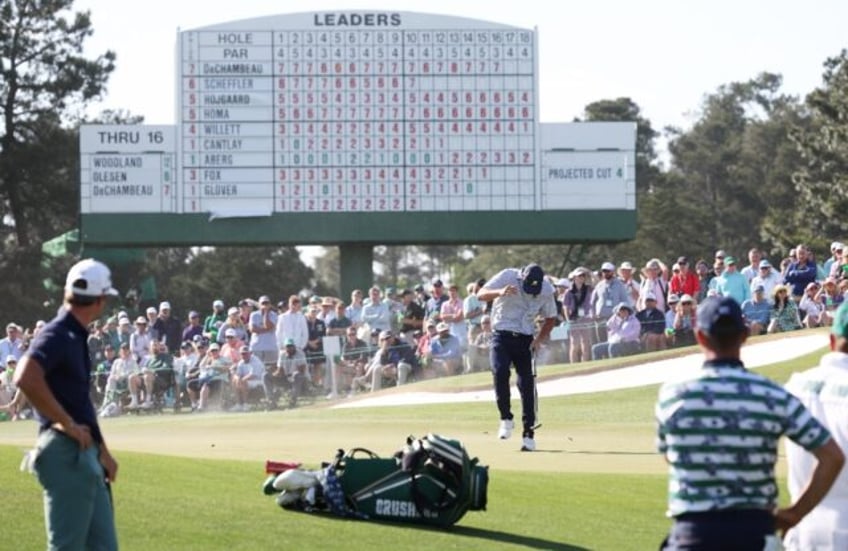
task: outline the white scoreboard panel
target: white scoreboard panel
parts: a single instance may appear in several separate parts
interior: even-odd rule
[[[470,19],[402,12],[316,12],[243,20],[178,33],[179,140],[178,146],[182,188],[180,212],[239,212],[322,213],[535,210],[564,207],[558,201],[546,206],[540,193],[538,128],[537,39],[535,31]]]
[[[176,183],[175,126],[135,126],[109,125],[87,126],[80,126],[81,180],[81,213],[178,213],[178,189]]]

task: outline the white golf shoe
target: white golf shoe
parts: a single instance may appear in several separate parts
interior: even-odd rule
[[[534,438],[531,436],[524,436],[522,439],[522,444],[521,451],[525,451],[529,452],[531,451],[535,451],[536,445]]]
[[[514,428],[514,420],[504,419],[506,420],[501,420],[498,432],[498,439],[508,439],[511,435]]]

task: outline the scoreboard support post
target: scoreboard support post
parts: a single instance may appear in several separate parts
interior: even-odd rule
[[[340,256],[340,266],[341,298],[347,303],[353,289],[361,289],[367,297],[367,289],[371,287],[374,281],[373,264],[373,254],[374,244],[350,243],[339,244]]]

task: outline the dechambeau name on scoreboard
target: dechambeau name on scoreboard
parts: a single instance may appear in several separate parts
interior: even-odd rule
[[[260,75],[264,73],[264,68],[262,64],[256,63],[210,63],[203,63],[203,74],[225,74],[248,75]]]

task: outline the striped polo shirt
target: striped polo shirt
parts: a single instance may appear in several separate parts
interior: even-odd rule
[[[814,418],[799,400],[776,383],[749,371],[737,360],[707,361],[696,378],[666,383],[661,387],[655,413],[658,424],[658,449],[669,463],[668,515],[731,509],[772,509],[776,506],[778,490],[774,474],[779,439],[783,434],[807,450],[812,450],[826,443],[830,437],[828,430]]]

